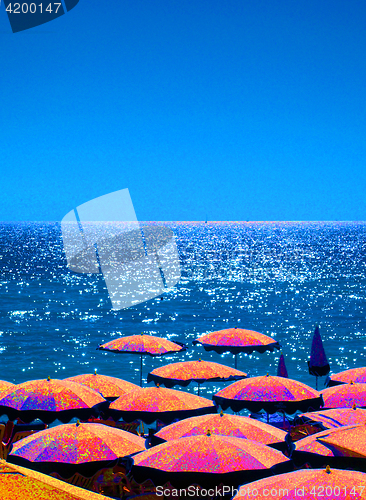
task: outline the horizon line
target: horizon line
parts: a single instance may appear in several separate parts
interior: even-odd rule
[[[105,222],[128,223],[126,222],[143,223],[155,222],[166,223],[201,223],[205,224],[214,223],[214,224],[221,223],[267,223],[271,224],[276,223],[362,223],[366,222],[366,220],[211,220],[204,221],[206,220],[142,220],[140,221],[82,221],[85,222],[96,222],[100,223]],[[61,220],[0,220],[0,223],[61,223]]]

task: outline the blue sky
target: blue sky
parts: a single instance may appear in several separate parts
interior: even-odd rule
[[[1,190],[0,220],[61,220],[69,210],[91,199],[119,189],[129,188],[138,220],[246,220],[365,220],[366,80],[366,2],[359,0],[155,0],[81,0],[73,10],[52,22],[30,30],[12,34],[2,1],[0,6]]]

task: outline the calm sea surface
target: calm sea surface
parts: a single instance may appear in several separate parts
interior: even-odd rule
[[[157,298],[125,310],[113,311],[102,275],[77,274],[68,270],[63,250],[60,225],[56,223],[0,223],[0,378],[16,383],[39,378],[63,378],[82,373],[90,373],[97,369],[99,373],[119,377],[138,384],[140,364],[138,356],[97,351],[96,346],[120,336],[147,333],[187,343],[191,346],[186,353],[156,358],[144,357],[143,377],[154,368],[168,363],[201,358],[234,366],[233,354],[206,353],[201,346],[193,347],[191,343],[196,337],[208,332],[236,326],[258,331],[273,337],[282,344],[289,376],[315,387],[315,378],[308,374],[307,365],[313,331],[318,322],[332,373],[355,367],[366,366],[366,222],[332,223],[181,223],[160,223],[174,230],[181,260],[182,278],[176,287],[163,295],[164,301]],[[276,373],[279,355],[279,351],[259,355],[240,355],[237,366],[251,376]],[[215,383],[201,387],[201,395],[209,397],[225,385]],[[196,391],[195,385],[183,390]]]

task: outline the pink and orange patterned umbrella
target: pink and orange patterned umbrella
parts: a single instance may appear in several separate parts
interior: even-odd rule
[[[318,441],[320,437],[330,435],[328,434],[336,429],[331,429],[312,434],[296,441],[295,445],[295,449],[293,455],[296,459],[297,453],[305,454],[313,454],[317,456],[330,457],[334,457],[334,452],[321,441]],[[304,458],[303,464],[306,460]],[[310,458],[307,459],[310,461]]]
[[[319,441],[332,449],[337,456],[361,458],[366,459],[366,425],[358,425],[356,426],[349,426],[336,429],[335,431],[317,438]],[[365,467],[366,469],[366,462]]]
[[[260,442],[266,445],[271,445],[285,442],[286,432],[273,426],[248,417],[226,414],[221,413],[219,414],[212,414],[193,417],[182,420],[165,427],[155,434],[156,437],[166,441],[197,435],[203,435],[207,433],[209,428],[212,434],[216,434],[247,439]]]
[[[148,424],[152,423],[158,419],[166,423],[170,423],[176,419],[210,413],[216,413],[217,409],[213,402],[207,399],[185,392],[159,387],[146,387],[129,393],[113,402],[109,407],[109,413],[113,416],[121,417],[128,422],[138,419]]]
[[[83,464],[90,467],[96,463],[100,469],[100,462],[113,461],[145,450],[145,440],[134,434],[115,428],[95,423],[80,423],[75,424],[64,424],[37,432],[15,443],[7,460],[17,462],[26,460],[35,464],[44,464],[44,471],[56,472],[60,464],[79,466]]]
[[[325,498],[341,500],[366,500],[366,474],[361,472],[333,469],[328,467],[325,469],[301,470],[259,480],[245,485],[241,487],[238,493],[234,496],[233,500],[251,500],[255,497],[259,499],[269,498],[275,498],[278,500],[287,500],[301,498],[304,500],[313,500],[321,498]],[[271,490],[273,493],[273,497],[271,495]]]
[[[224,410],[229,407],[236,412],[244,408],[248,409],[253,412],[258,412],[262,409],[268,413],[274,413],[280,410],[284,410],[288,413],[294,413],[298,410],[307,409],[310,407],[317,410],[322,404],[322,400],[319,392],[304,384],[295,380],[274,376],[267,375],[250,378],[236,382],[225,388],[213,396],[214,401],[221,406]]]
[[[64,380],[82,384],[98,392],[106,399],[115,399],[126,394],[131,391],[139,389],[139,386],[121,379],[109,376],[97,374],[95,370],[94,374],[84,374],[64,379]]]
[[[122,337],[118,338],[99,346],[98,349],[112,352],[136,354],[140,355],[140,385],[142,385],[142,355],[159,356],[184,351],[188,348],[184,344],[177,342],[173,342],[167,339],[149,335],[141,335],[135,335]]]
[[[355,405],[351,408],[339,408],[306,413],[298,416],[301,417],[305,417],[316,423],[321,423],[323,427],[327,429],[336,428],[344,426],[353,425],[366,424],[366,410],[358,408]]]
[[[110,498],[75,486],[35,471],[8,463],[0,459],[0,496],[1,500],[110,500]]]
[[[366,407],[366,384],[362,383],[354,383],[352,382],[348,384],[339,385],[325,389],[320,392],[324,401],[324,408],[351,408],[355,405],[358,407]]]
[[[237,366],[237,353],[244,352],[250,354],[254,351],[261,353],[268,351],[273,351],[281,348],[280,344],[272,338],[258,332],[250,330],[235,328],[232,328],[208,333],[196,339],[192,344],[201,344],[206,351],[214,351],[220,354],[227,352],[235,353],[235,369]]]
[[[347,426],[323,431],[306,437],[300,440],[296,441],[295,449],[292,454],[292,458],[298,467],[302,467],[307,463],[314,467],[323,467],[328,464],[335,467],[343,468],[347,467],[362,471],[366,470],[366,465],[365,454],[362,450],[366,442],[366,436],[363,425],[359,426]],[[357,443],[357,437],[359,438]]]
[[[62,421],[67,422],[73,417],[87,418],[95,412],[101,405],[106,403],[105,399],[98,393],[90,388],[74,382],[69,382],[61,380],[48,378],[48,380],[37,380],[25,382],[14,387],[5,392],[0,395],[0,414],[5,413],[12,420],[19,416],[26,422],[30,422],[36,418],[40,418],[44,423],[49,423],[57,418]]]
[[[195,381],[200,384],[206,381],[233,381],[246,378],[247,374],[238,370],[214,362],[204,361],[200,360],[198,361],[188,361],[169,364],[158,368],[149,373],[147,378],[147,382],[153,381],[156,383],[162,384],[169,388],[179,385],[186,387],[190,382]]]
[[[356,368],[337,373],[332,375],[329,382],[329,387],[341,384],[348,384],[352,382],[355,383],[366,383],[366,367],[359,367],[361,368]]]
[[[2,380],[0,380],[0,394],[5,392],[15,387],[15,384]]]
[[[200,486],[218,484],[224,481],[230,481],[223,484],[241,483],[245,478],[245,471],[248,478],[261,477],[275,472],[280,472],[290,468],[290,460],[280,452],[255,441],[228,436],[214,435],[207,431],[207,435],[201,435],[185,437],[160,444],[133,457],[132,474],[138,482],[150,477],[156,486],[158,481],[162,484],[169,480],[174,485],[192,484],[196,481]]]

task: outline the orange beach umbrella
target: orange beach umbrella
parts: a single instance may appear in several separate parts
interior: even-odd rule
[[[158,368],[149,373],[147,378],[147,382],[153,381],[156,383],[162,384],[169,388],[173,387],[176,385],[187,386],[190,382],[195,381],[198,383],[198,396],[199,394],[199,385],[206,381],[234,381],[246,378],[247,374],[236,369],[231,368],[221,364],[207,361],[203,361],[200,359],[197,361],[188,361],[169,364]]]
[[[136,354],[140,355],[140,385],[142,385],[142,355],[159,356],[172,353],[185,351],[187,348],[184,344],[177,342],[173,342],[167,339],[154,336],[141,334],[142,335],[136,335],[121,337],[101,345],[96,349],[114,352]]]
[[[44,423],[49,423],[57,418],[62,421],[68,421],[73,417],[87,418],[92,414],[98,410],[103,403],[106,403],[105,399],[98,393],[90,388],[74,382],[48,378],[45,380],[38,380],[30,381],[19,384],[0,395],[0,414],[5,413],[12,420],[19,416],[25,421],[31,421],[39,417]]]
[[[366,367],[361,367],[352,369],[340,372],[336,374],[331,375],[329,381],[328,386],[330,387],[336,385],[343,384],[347,384],[351,382],[356,383],[366,383]]]
[[[117,399],[110,405],[108,410],[111,415],[122,416],[125,421],[129,422],[138,419],[148,424],[152,423],[158,419],[166,423],[170,423],[177,418],[185,418],[191,416],[217,412],[216,406],[211,400],[182,391],[164,388],[159,387],[148,387],[137,390]]]
[[[72,485],[41,473],[0,460],[0,496],[1,500],[88,500],[110,500],[110,498]]]
[[[262,353],[266,351],[273,351],[281,348],[280,344],[272,338],[258,332],[250,330],[236,328],[226,329],[209,333],[202,336],[193,341],[193,344],[201,344],[206,351],[214,351],[220,354],[226,352],[230,352],[235,354],[235,368],[237,368],[237,353],[244,352],[250,354],[254,351]]]
[[[221,413],[219,414],[211,414],[187,418],[178,422],[168,425],[155,434],[156,437],[166,441],[196,435],[203,435],[207,433],[208,428],[212,434],[224,435],[253,440],[268,445],[284,443],[286,435],[286,432],[273,426],[257,420],[248,417]]]
[[[282,377],[267,375],[265,376],[254,377],[238,381],[223,389],[213,396],[213,400],[218,404],[221,405],[224,410],[229,407],[235,412],[239,411],[244,408],[248,409],[253,412],[258,412],[262,409],[268,413],[274,413],[280,410],[284,410],[288,413],[294,413],[298,410],[310,408],[317,409],[322,405],[321,394],[308,386],[298,381]]]
[[[330,387],[320,391],[324,401],[324,409],[333,408],[351,408],[355,405],[362,408],[366,406],[366,383],[355,383],[351,382],[346,384]]]
[[[361,472],[333,469],[328,467],[324,469],[300,470],[267,478],[247,484],[241,487],[238,493],[234,496],[233,500],[251,500],[255,497],[259,499],[270,498],[275,498],[279,500],[287,500],[300,498],[304,500],[313,500],[319,498],[325,498],[341,500],[350,500],[354,499],[361,500],[366,500],[366,474]]]
[[[139,386],[127,381],[117,378],[109,376],[97,374],[96,369],[94,374],[83,374],[63,379],[66,381],[70,381],[82,384],[98,392],[106,399],[115,399],[126,394],[131,391],[139,389]]]

